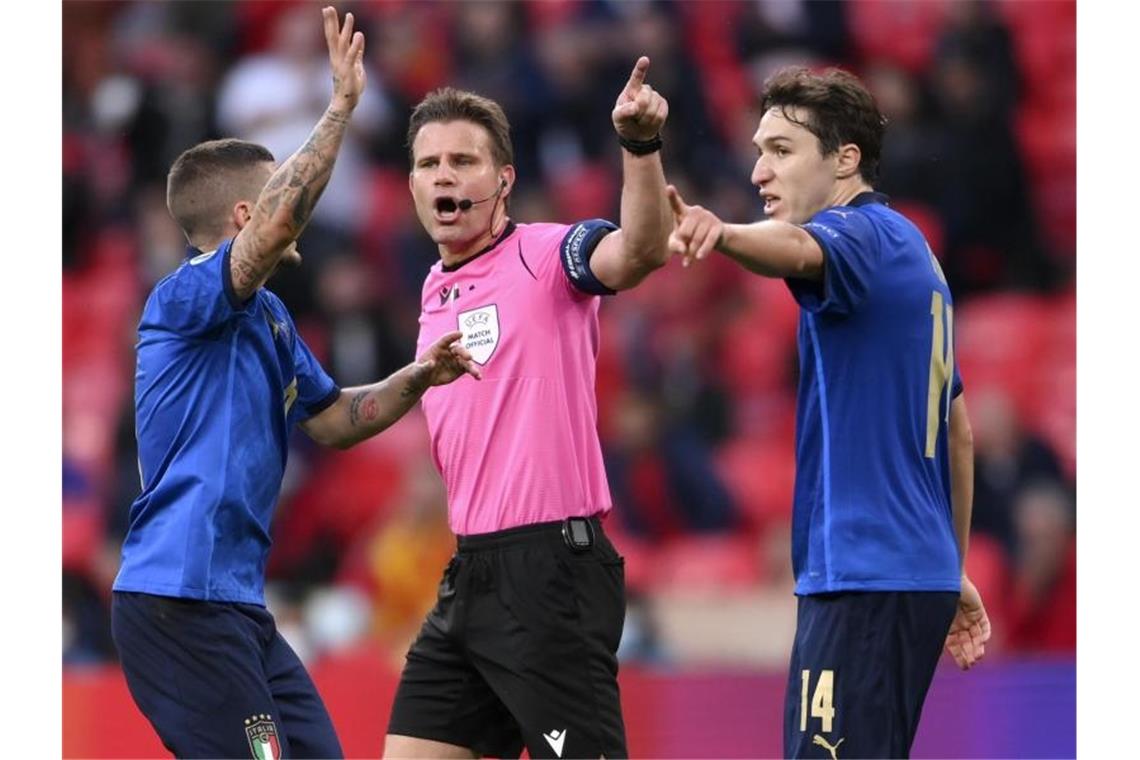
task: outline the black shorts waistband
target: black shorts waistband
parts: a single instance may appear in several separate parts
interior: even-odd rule
[[[578,517],[520,526],[484,534],[464,535],[457,536],[458,552],[463,553],[492,549],[537,540],[543,540],[553,536],[561,539],[564,524],[570,519],[584,519],[592,525],[596,535],[601,533],[601,521],[597,514],[587,518]]]

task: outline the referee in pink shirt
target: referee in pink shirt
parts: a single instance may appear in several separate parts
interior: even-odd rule
[[[599,297],[633,287],[665,262],[672,221],[660,155],[660,130],[669,112],[666,100],[645,82],[649,58],[638,59],[610,115],[624,153],[620,227],[600,218],[570,224],[515,224],[507,212],[516,173],[508,122],[499,104],[473,93],[447,88],[432,92],[414,109],[407,134],[412,164],[409,182],[419,219],[439,249],[440,259],[427,275],[422,292],[418,352],[448,332],[459,330],[482,375],[427,390],[422,399],[434,458],[447,486],[451,527],[459,548],[443,574],[438,599],[408,653],[388,727],[385,757],[518,757],[525,746],[531,758],[625,757],[627,752],[617,679],[617,651],[625,615],[624,563],[601,528],[611,502],[596,425],[595,372],[599,338]]]

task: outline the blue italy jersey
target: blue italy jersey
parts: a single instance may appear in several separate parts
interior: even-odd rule
[[[869,192],[858,195],[850,205],[822,210],[803,226],[823,248],[826,269],[822,283],[793,278],[786,281],[801,309],[798,331],[800,377],[797,402],[796,447],[797,464],[792,533],[797,595],[839,591],[959,591],[959,559],[952,519],[948,447],[948,404],[963,389],[953,355],[953,305],[945,278],[925,239],[913,224],[886,205],[886,196]]]
[[[333,404],[340,391],[297,334],[287,309],[275,295],[261,287],[245,304],[238,302],[229,276],[232,239],[213,252],[195,255],[156,285],[146,302],[140,322],[135,385],[136,424],[142,492],[132,506],[115,589],[204,600],[263,604],[264,573],[270,545],[270,525],[286,464],[288,435],[295,424]]]

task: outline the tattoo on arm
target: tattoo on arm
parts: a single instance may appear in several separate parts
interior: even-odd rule
[[[431,369],[424,367],[417,367],[410,378],[402,391],[402,396],[407,397],[418,397],[422,395],[431,384]]]
[[[379,411],[378,405],[376,400],[369,391],[361,391],[354,396],[350,404],[349,413],[351,426],[356,427],[362,424],[367,424],[375,421],[378,415]]]
[[[239,295],[247,297],[270,274],[288,244],[297,238],[309,219],[330,178],[339,148],[349,120],[349,114],[328,110],[322,117],[303,146],[274,172],[259,196],[249,230],[241,247],[235,247],[231,260],[231,272],[235,289]]]

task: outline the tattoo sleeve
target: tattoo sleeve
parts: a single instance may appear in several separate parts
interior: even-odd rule
[[[265,280],[273,270],[285,250],[302,232],[329,180],[349,119],[349,113],[330,108],[324,114],[303,146],[299,149],[275,171],[260,194],[249,224],[241,237],[241,246],[236,243],[231,258],[231,275],[235,293],[241,298],[248,298]]]
[[[421,366],[417,366],[402,391],[401,395],[406,398],[417,398],[423,394],[430,386],[431,380],[431,369]]]

